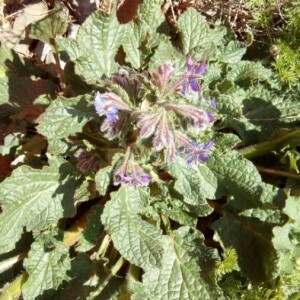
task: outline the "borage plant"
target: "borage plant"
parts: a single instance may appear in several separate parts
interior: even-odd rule
[[[24,299],[241,299],[294,299],[298,296],[300,236],[299,210],[300,206],[296,188],[291,191],[286,187],[297,186],[300,158],[297,148],[300,131],[297,127],[300,105],[295,90],[284,91],[274,79],[271,71],[258,62],[242,60],[247,48],[243,43],[233,40],[223,27],[210,28],[203,17],[194,9],[188,9],[180,17],[175,27],[169,27],[160,9],[160,1],[144,0],[140,5],[135,19],[126,24],[119,24],[115,11],[109,14],[95,12],[81,26],[76,40],[59,36],[67,30],[66,19],[58,9],[32,26],[31,36],[51,45],[57,64],[60,57],[66,63],[63,70],[57,65],[58,78],[42,79],[40,71],[27,60],[8,50],[1,49],[1,111],[7,134],[1,147],[2,161],[12,161],[9,174],[2,175],[0,190],[1,213],[0,218],[0,241],[2,281],[14,280],[3,287],[3,299],[19,298],[21,294]],[[262,172],[274,173],[263,181],[258,169]],[[277,170],[266,163],[266,156],[272,164],[286,170]],[[284,178],[279,188],[278,175]],[[22,266],[15,263],[24,260]]]

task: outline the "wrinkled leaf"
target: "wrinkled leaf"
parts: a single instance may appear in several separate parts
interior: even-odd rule
[[[39,132],[45,136],[50,140],[55,140],[64,138],[82,131],[83,126],[94,116],[94,109],[92,106],[92,101],[88,102],[87,98],[83,96],[84,97],[70,98],[58,98],[54,101],[51,104],[46,110],[39,118],[37,121],[39,124],[37,128]]]
[[[104,225],[111,235],[115,247],[125,259],[132,263],[145,269],[160,265],[163,253],[164,253],[164,240],[159,231],[156,227],[145,221],[138,215],[147,205],[149,195],[149,191],[143,188],[136,188],[129,186],[123,186],[116,192],[111,194],[111,200],[106,204],[101,218]]]
[[[0,195],[3,211],[0,215],[0,252],[4,253],[13,249],[16,242],[20,239],[24,225],[28,232],[32,230],[38,232],[47,228],[48,226],[57,224],[58,220],[64,217],[71,217],[74,213],[74,208],[72,196],[75,185],[74,180],[67,176],[72,172],[72,167],[63,161],[54,160],[50,162],[50,166],[46,166],[42,169],[33,169],[28,166],[21,166],[14,170],[11,176],[5,179],[0,185]]]
[[[71,261],[69,255],[69,249],[61,241],[57,241],[54,245],[51,245],[52,249],[47,249],[47,247],[42,241],[38,240],[32,244],[31,249],[28,254],[28,258],[24,262],[24,266],[29,275],[28,279],[22,288],[24,300],[33,300],[40,295],[42,295],[44,291],[52,289],[57,289],[62,282],[69,279],[67,273],[67,272],[71,267]]]

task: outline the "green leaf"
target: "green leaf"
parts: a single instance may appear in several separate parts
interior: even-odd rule
[[[158,27],[161,27],[163,22],[165,21],[165,17],[161,9],[161,4],[162,6],[161,0],[143,0],[141,4],[139,6],[138,16],[143,33],[143,35],[152,35],[152,39],[156,38],[155,37],[155,32],[157,32]]]
[[[153,48],[160,44],[163,44],[162,40],[165,37],[158,33],[158,29],[160,26],[160,31],[162,31],[163,23],[165,19],[164,15],[161,10],[161,0],[155,0],[153,1],[144,1],[139,5],[138,18],[131,22],[126,25],[126,38],[122,44],[124,51],[126,54],[126,61],[130,63],[133,68],[139,69],[143,67],[146,60],[151,53],[152,48]]]
[[[189,205],[193,206],[199,216],[203,216],[207,215],[212,212],[212,208],[207,204],[206,198],[211,199],[215,199],[219,197],[219,193],[217,192],[218,184],[218,180],[216,176],[210,170],[206,165],[202,164],[197,166],[193,165],[187,165],[186,160],[178,158],[171,166],[170,170],[170,174],[176,178],[176,181],[174,186],[175,190],[179,192],[184,198],[184,202]]]
[[[170,200],[173,202],[168,206],[166,203],[162,202],[158,202],[155,207],[160,210],[163,214],[182,225],[186,225],[192,227],[196,227],[197,219],[196,215],[193,215],[185,211],[184,211],[182,207],[176,205],[176,202],[174,198]]]
[[[241,142],[240,138],[235,134],[228,133],[224,134],[218,135],[214,137],[215,146],[218,150],[221,153],[226,152],[239,144]]]
[[[201,45],[206,37],[208,33],[209,28],[205,19],[200,13],[195,10],[197,9],[190,8],[183,13],[180,17],[177,23],[177,28],[180,33],[182,41],[182,49],[184,55],[189,55],[193,49]]]
[[[111,200],[106,205],[102,217],[102,221],[106,228],[110,233],[115,247],[125,259],[134,264],[145,269],[160,265],[162,256],[164,252],[164,240],[157,228],[145,221],[138,215],[147,205],[149,197],[149,191],[144,188],[137,188],[130,186],[123,186],[116,192],[111,194]]]
[[[24,262],[24,266],[29,276],[27,281],[22,287],[22,293],[25,300],[33,300],[42,295],[44,291],[52,289],[57,289],[62,282],[69,279],[67,273],[71,267],[71,261],[69,255],[69,248],[63,244],[63,242],[57,240],[55,244],[51,245],[51,249],[47,249],[47,245],[45,245],[43,241],[37,239],[31,246],[31,248],[28,254],[28,258]]]
[[[89,17],[87,19],[80,28],[77,41],[79,46],[80,56],[77,58],[75,68],[76,72],[88,82],[95,82],[101,79],[105,76],[108,76],[117,70],[117,65],[114,60],[118,50],[124,39],[124,26],[120,25],[114,12],[109,15],[100,12],[96,12]]]
[[[56,140],[50,139],[46,142],[48,142],[48,146],[47,150],[50,154],[59,156],[60,155],[65,153],[70,149],[71,145],[70,143],[63,139],[59,140]]]
[[[210,250],[203,245],[203,239],[200,233],[186,226],[178,229],[169,237],[167,249],[162,261],[161,268],[154,267],[146,271],[143,276],[143,283],[144,289],[139,288],[140,292],[149,297],[143,299],[165,300],[178,299],[183,300],[212,299],[216,299],[217,288],[209,285],[209,279],[206,278],[214,268],[216,253]],[[141,299],[137,294],[133,299]],[[211,288],[215,289],[215,294],[209,289]]]
[[[299,117],[300,104],[297,97],[293,95],[286,96],[266,89],[263,85],[256,85],[247,90],[241,89],[236,89],[231,93],[225,95],[221,95],[218,100],[218,112],[224,115],[223,122],[222,120],[223,126],[234,128],[242,139],[245,144],[256,143],[272,138],[272,134],[278,134],[278,130],[284,127],[287,128],[294,128],[294,123]]]
[[[161,39],[159,44],[153,56],[151,57],[149,65],[149,71],[152,72],[156,71],[159,65],[161,65],[166,62],[169,61],[176,65],[176,63],[183,59],[182,54],[178,52],[178,50],[174,47],[169,39]]]
[[[268,80],[271,77],[272,71],[264,67],[263,66],[260,62],[242,61],[241,61],[232,66],[230,71],[228,72],[226,77],[227,79],[232,81],[239,82],[249,79],[253,80],[258,79],[256,80],[264,81]]]
[[[212,171],[219,180],[219,184],[227,189],[227,192],[235,197],[236,201],[234,203],[235,206],[240,209],[248,209],[258,207],[260,206],[263,189],[260,175],[254,165],[249,160],[245,159],[236,152],[232,151],[224,154],[214,152],[210,157],[207,163],[207,167]]]
[[[145,56],[140,49],[140,47],[143,41],[142,29],[135,23],[131,22],[124,26],[126,26],[126,36],[129,37],[125,39],[122,45],[125,53],[126,53],[126,61],[130,63],[132,67],[136,69],[140,69],[143,63]]]
[[[97,172],[95,177],[96,187],[100,195],[100,196],[104,196],[106,193],[111,180],[111,177],[112,167],[110,166],[106,167],[101,169]]]
[[[80,49],[78,43],[75,39],[69,38],[57,38],[56,41],[58,49],[60,53],[60,58],[65,61],[72,60],[76,60],[80,55]]]
[[[95,265],[91,260],[86,254],[78,254],[71,262],[71,270],[67,272],[71,279],[63,282],[55,293],[51,299],[59,300],[74,299],[88,299],[88,294],[89,296],[90,291],[95,288],[90,285],[93,285],[93,279],[91,275],[99,271],[99,265]]]
[[[20,239],[24,225],[28,231],[34,230],[38,232],[45,229],[50,225],[56,225],[59,219],[73,216],[74,212],[74,206],[72,198],[75,186],[75,182],[67,176],[73,172],[72,166],[62,161],[50,160],[50,166],[46,166],[42,169],[33,169],[27,166],[22,166],[15,169],[10,177],[6,178],[0,185],[0,197],[3,211],[0,216],[0,253],[4,253],[10,251],[15,247],[15,243]]]
[[[300,251],[300,223],[299,219],[300,209],[300,197],[295,197],[289,196],[286,202],[285,207],[283,211],[289,216],[290,220],[285,225],[281,227],[278,226],[273,229],[274,238],[273,236],[273,243],[275,248],[279,254],[279,263],[280,271],[284,274],[294,274],[297,270],[297,260],[299,259]]]
[[[219,57],[220,61],[229,64],[233,64],[237,63],[241,60],[243,56],[246,52],[247,48],[246,48],[244,43],[236,41],[230,41],[226,47],[221,51],[221,56]]]
[[[51,45],[53,45],[56,37],[62,35],[66,32],[68,25],[68,16],[64,15],[62,9],[58,7],[56,7],[53,11],[49,13],[49,15],[42,19],[36,22],[31,25],[31,31],[30,36],[31,38],[40,40]]]
[[[10,154],[11,150],[19,145],[24,135],[22,133],[18,132],[10,134],[4,137],[4,144],[2,147],[0,144],[0,153],[1,155],[5,155]]]
[[[300,228],[300,218],[299,220],[300,212],[300,197],[294,197],[290,196],[287,200],[285,204],[284,213],[286,213],[290,218],[294,220],[295,224],[299,225],[299,230]]]
[[[238,263],[242,272],[251,280],[258,282],[270,281],[277,276],[277,269],[278,257],[272,243],[272,228],[274,225],[262,221],[255,217],[247,217],[241,216],[227,212],[225,212],[224,216],[219,220],[213,223],[213,229],[216,230],[222,242],[226,248],[231,247],[235,249],[238,255]]]
[[[96,197],[96,191],[95,191],[90,188],[92,183],[90,181],[88,177],[82,182],[78,181],[77,184],[74,196],[74,200],[75,206],[77,206],[84,202],[88,201]]]
[[[92,210],[91,215],[89,215],[87,224],[85,229],[82,233],[80,239],[80,243],[78,247],[76,247],[76,250],[80,252],[84,252],[88,251],[94,247],[99,240],[101,236],[101,234],[103,230],[103,226],[101,220],[101,215],[103,211],[103,207],[99,205],[95,205]]]
[[[40,124],[37,126],[38,132],[45,136],[50,140],[62,139],[80,132],[86,123],[91,120],[94,115],[94,110],[92,106],[92,101],[88,101],[87,97],[83,96],[73,98],[66,98],[60,97],[53,101],[43,114],[39,117],[37,121]]]

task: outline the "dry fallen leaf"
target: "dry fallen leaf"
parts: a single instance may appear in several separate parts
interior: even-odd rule
[[[11,22],[9,26],[2,26],[2,31],[0,37],[0,43],[5,46],[13,49],[17,52],[26,56],[30,55],[29,47],[32,40],[28,37],[30,26],[30,24],[45,17],[48,12],[48,8],[46,3],[39,0],[29,1],[29,3],[23,7],[25,8],[14,13],[15,17],[13,22]]]

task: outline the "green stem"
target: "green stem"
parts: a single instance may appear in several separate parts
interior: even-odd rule
[[[171,228],[169,219],[164,215],[162,213],[161,218],[165,228],[166,232],[168,233],[172,232],[171,231],[170,227]]]
[[[297,130],[290,131],[287,133],[281,136],[277,137],[272,140],[271,140],[254,145],[239,150],[240,153],[246,158],[251,159],[257,157],[262,156],[271,152],[272,151],[280,149],[291,142],[296,139],[296,141],[300,140],[300,129],[295,129]]]
[[[101,257],[100,258],[104,257],[105,254],[108,248],[111,241],[111,238],[109,234],[106,234],[102,241],[101,245],[97,253],[97,257]]]
[[[298,180],[300,180],[300,175],[298,174],[293,173],[285,171],[273,169],[259,166],[256,166],[257,169],[262,172],[278,176],[281,176]]]
[[[102,292],[109,282],[117,273],[119,271],[126,261],[123,257],[120,257],[118,261],[116,263],[111,269],[109,274],[108,274],[104,280],[97,289],[97,290],[90,295],[90,299],[99,299],[98,297]]]

